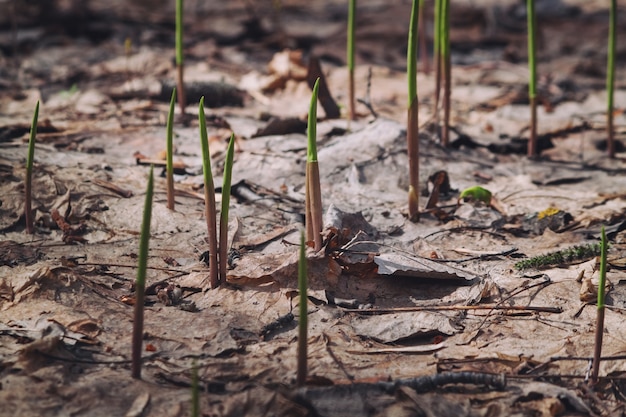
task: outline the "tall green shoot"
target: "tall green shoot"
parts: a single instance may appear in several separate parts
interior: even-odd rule
[[[410,20],[410,24],[408,40],[407,61],[408,95],[407,145],[409,164],[409,183],[408,200],[409,220],[414,221],[419,221],[419,200],[418,196],[419,184],[419,159],[418,114],[417,85],[417,46],[418,0],[413,0]]]
[[[537,147],[537,111],[536,88],[536,17],[534,4],[535,0],[527,0],[528,49],[529,81],[529,101],[531,114],[530,121],[530,135],[528,145],[528,157],[533,158],[538,156]]]
[[[422,63],[422,70],[424,74],[428,75],[430,71],[429,59],[426,39],[427,41],[425,22],[425,17],[424,0],[419,0],[418,21],[418,33],[419,43],[420,59]]]
[[[299,309],[299,327],[297,351],[297,386],[305,386],[307,376],[308,324],[308,298],[307,269],[305,249],[306,249],[304,232],[301,232],[300,247],[298,269]]]
[[[232,170],[234,154],[234,150],[235,136],[232,132],[227,150],[224,170],[220,219],[219,250],[219,278],[220,282],[226,282],[226,277],[228,246],[228,230],[229,210],[232,174]]]
[[[176,53],[178,102],[182,116],[185,114],[186,101],[184,83],[184,65],[183,42],[183,0],[176,0],[176,33],[175,37]]]
[[[173,172],[173,134],[174,112],[176,89],[175,87],[172,92],[170,103],[166,129],[167,131],[167,141],[166,148],[167,152],[166,159],[166,168],[167,190],[167,205],[168,209],[173,210],[175,209],[174,185]]]
[[[315,251],[319,251],[322,247],[322,239],[321,234],[323,225],[322,220],[323,216],[322,207],[319,167],[317,155],[316,136],[317,110],[317,103],[320,79],[318,78],[315,83],[313,89],[308,117],[308,127],[307,131],[308,145],[307,150],[305,202],[305,214],[307,237],[307,241],[313,241]]]
[[[355,44],[355,29],[356,7],[356,0],[349,0],[348,20],[347,39],[347,60],[349,83],[349,120],[355,120],[355,90],[354,92],[355,85],[354,76]]]
[[[443,102],[443,120],[441,142],[444,147],[449,146],[449,134],[450,107],[451,85],[451,63],[449,31],[450,13],[450,0],[442,0],[442,6],[441,10],[442,14],[440,25],[441,34],[440,39],[441,44],[442,68],[444,85]]]
[[[209,147],[206,125],[206,121],[204,109],[204,97],[201,97],[199,105],[199,125],[202,151],[204,183],[205,207],[205,216],[206,220],[209,246],[209,279],[211,288],[216,288],[219,284],[217,229],[215,192],[211,166]]]
[[[141,230],[138,265],[135,287],[136,298],[135,299],[132,342],[132,377],[136,379],[141,379],[141,358],[143,335],[144,312],[145,290],[145,283],[149,246],[153,193],[153,167],[151,167],[148,182],[145,200]]]
[[[593,363],[591,381],[594,385],[598,380],[599,368],[601,356],[604,326],[605,308],[606,266],[607,268],[607,251],[608,245],[604,225],[601,231],[601,260],[597,299],[597,315]]]
[[[441,30],[442,6],[443,0],[435,0],[434,11],[434,20],[433,43],[435,71],[435,82],[434,101],[433,114],[436,127],[439,123],[439,103],[441,92],[441,77],[442,79],[441,71],[442,67],[441,44]]]
[[[609,33],[607,60],[607,78],[606,82],[607,96],[607,147],[610,159],[615,157],[614,128],[613,116],[614,104],[614,91],[616,39],[617,13],[617,0],[611,0],[610,14]]]
[[[32,176],[34,156],[35,145],[37,130],[38,115],[40,103],[38,99],[35,109],[31,125],[30,133],[26,166],[25,189],[25,207],[24,211],[26,227],[27,234],[34,234],[34,229],[32,213]]]

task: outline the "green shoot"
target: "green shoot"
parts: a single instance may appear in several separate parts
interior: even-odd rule
[[[205,216],[207,224],[207,228],[209,245],[209,278],[211,288],[215,288],[219,285],[218,266],[218,254],[217,231],[215,190],[212,175],[209,146],[206,128],[206,122],[204,110],[204,97],[201,97],[199,105],[199,124],[202,150],[204,182],[205,206]]]
[[[307,270],[305,250],[306,247],[305,242],[304,232],[301,232],[300,247],[298,269],[299,309],[299,328],[297,354],[297,386],[305,386],[307,375],[307,363],[308,319],[308,308],[307,304],[308,300],[307,289]]]
[[[145,287],[150,234],[150,227],[152,210],[153,190],[153,167],[151,167],[148,182],[145,200],[141,230],[138,266],[135,288],[136,296],[134,310],[133,332],[132,339],[132,377],[136,379],[141,379],[141,358],[143,334]]]
[[[442,4],[441,8],[442,14],[440,25],[440,29],[441,33],[440,40],[441,43],[440,48],[442,59],[442,68],[444,85],[443,102],[443,109],[444,115],[443,119],[441,142],[444,147],[447,147],[449,143],[449,131],[450,109],[451,81],[451,61],[450,50],[449,29],[450,13],[449,6],[450,0],[442,0]]]
[[[167,143],[166,147],[167,153],[166,167],[167,187],[167,208],[174,211],[175,205],[173,171],[173,134],[174,112],[176,89],[175,87],[172,92],[167,122]]]
[[[417,24],[418,0],[413,0],[410,22],[410,26],[408,40],[407,63],[408,93],[408,114],[407,137],[407,144],[409,163],[409,185],[408,198],[409,220],[414,221],[419,221],[419,200],[418,196],[419,184],[419,149],[418,126],[417,74]]]
[[[607,66],[607,78],[606,82],[607,96],[607,147],[610,159],[615,157],[614,128],[613,118],[614,102],[614,83],[616,40],[617,12],[617,0],[611,0],[609,33]]]
[[[308,142],[307,153],[306,176],[306,190],[305,199],[307,241],[313,241],[314,245],[315,251],[319,251],[322,247],[322,239],[321,234],[323,225],[322,222],[323,215],[322,208],[320,178],[319,177],[319,168],[317,156],[316,137],[317,109],[317,101],[319,89],[319,77],[315,83],[313,90],[308,117]]]
[[[32,176],[34,155],[38,116],[40,103],[37,101],[31,125],[28,149],[26,168],[25,189],[25,208],[24,215],[25,213],[26,230],[28,234],[34,234],[34,228],[32,214]]]
[[[347,62],[349,74],[349,120],[355,120],[355,113],[354,68],[355,48],[354,50],[355,36],[356,1],[357,0],[349,0],[348,22],[347,39]]]
[[[191,383],[192,395],[191,397],[192,401],[192,408],[191,417],[200,417],[199,406],[199,390],[198,371],[198,367],[194,360],[192,371],[192,385]]]
[[[222,283],[226,282],[227,252],[228,254],[228,229],[229,209],[233,162],[234,154],[234,150],[235,136],[232,132],[227,151],[224,169],[220,218],[219,252],[219,279]]]
[[[598,379],[599,367],[601,355],[604,327],[605,305],[606,270],[607,260],[607,240],[604,225],[601,231],[601,257],[600,272],[597,299],[597,317],[594,350],[594,357],[593,361],[591,383],[593,384],[597,383]]]
[[[530,125],[530,135],[528,145],[528,157],[533,158],[537,156],[537,112],[536,89],[536,49],[535,45],[536,33],[536,18],[534,4],[535,0],[527,0],[528,49],[529,81],[529,101],[531,114]]]
[[[427,38],[426,33],[425,23],[424,0],[419,0],[418,21],[418,35],[419,43],[420,59],[422,63],[422,70],[427,76],[430,72],[430,69],[428,53],[426,42]]]
[[[176,52],[177,77],[178,97],[179,106],[181,111],[181,116],[185,114],[184,110],[186,105],[185,91],[183,77],[184,79],[184,67],[183,44],[183,0],[176,0],[176,34],[175,38]]]
[[[439,120],[439,105],[441,85],[441,68],[442,64],[441,49],[441,28],[442,6],[443,0],[435,0],[434,11],[434,20],[433,43],[435,70],[435,80],[434,103],[433,114],[436,126],[438,126]]]

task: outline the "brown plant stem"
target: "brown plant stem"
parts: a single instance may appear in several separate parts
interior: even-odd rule
[[[537,101],[536,97],[530,97],[529,100],[531,114],[530,123],[530,134],[528,144],[528,157],[532,158],[537,157],[538,153],[537,148]]]
[[[408,110],[407,140],[407,144],[409,163],[409,179],[408,208],[410,221],[417,222],[420,216],[419,209],[419,152],[418,121],[418,105],[416,97],[412,102]]]
[[[591,383],[595,385],[598,381],[601,354],[603,339],[604,326],[605,310],[605,305],[602,306],[598,306],[597,311],[596,330],[595,335],[594,350],[594,354],[591,377]]]

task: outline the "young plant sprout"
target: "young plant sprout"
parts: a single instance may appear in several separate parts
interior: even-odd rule
[[[135,286],[136,299],[135,300],[132,341],[132,377],[136,379],[141,379],[141,358],[143,334],[145,286],[149,245],[151,216],[153,195],[153,168],[151,166],[146,193],[141,230],[137,276]]]
[[[34,228],[32,214],[32,176],[34,155],[35,143],[37,131],[37,125],[39,109],[39,101],[37,101],[31,125],[29,141],[26,167],[25,190],[25,207],[24,211],[27,234],[33,234]]]
[[[408,41],[407,62],[408,92],[408,109],[407,142],[409,165],[409,182],[408,201],[409,219],[412,221],[419,221],[419,200],[418,196],[419,184],[419,149],[418,124],[417,75],[417,59],[416,55],[417,45],[417,13],[418,9],[417,4],[418,0],[413,0],[410,22]]]
[[[605,311],[605,296],[606,276],[607,254],[607,240],[604,225],[601,231],[601,257],[600,272],[597,299],[597,317],[595,338],[593,363],[592,370],[591,383],[596,384],[598,380],[599,367],[601,356],[603,336]]]
[[[450,109],[451,83],[451,60],[450,51],[449,28],[449,6],[450,0],[442,0],[440,28],[441,34],[440,39],[441,45],[440,43],[442,62],[442,70],[444,82],[443,105],[443,120],[441,142],[444,147],[447,147],[449,143],[449,131]]]
[[[317,109],[317,101],[319,89],[319,77],[314,84],[308,117],[308,141],[306,171],[305,208],[306,212],[305,217],[306,222],[307,240],[314,242],[314,247],[315,251],[319,251],[322,247],[322,239],[321,235],[323,224],[322,220],[323,216],[322,207],[318,159],[317,158],[316,135]]]
[[[534,4],[534,0],[527,0],[528,49],[529,79],[529,101],[531,114],[530,123],[530,135],[528,145],[528,157],[533,158],[538,155],[537,148],[537,113],[536,90],[536,49],[535,45],[536,33],[536,18]]]
[[[166,148],[167,152],[166,159],[167,194],[167,208],[174,211],[175,205],[174,190],[173,167],[173,133],[174,111],[176,92],[176,88],[174,88],[172,92],[167,122],[167,143]]]
[[[617,10],[617,0],[611,0],[608,49],[607,64],[607,78],[606,82],[607,96],[607,147],[610,159],[615,157],[614,129],[613,116],[614,102],[614,83],[616,40]]]
[[[178,98],[179,106],[181,111],[181,115],[184,115],[184,110],[186,105],[186,101],[184,85],[184,68],[183,45],[183,0],[176,0],[176,37],[175,41],[176,47],[177,82]]]
[[[215,191],[212,174],[210,157],[209,146],[206,128],[206,120],[204,110],[204,97],[201,97],[199,105],[199,124],[202,150],[204,182],[205,208],[205,214],[207,225],[209,248],[209,279],[211,288],[215,288],[219,285],[218,264],[218,250]]]
[[[347,59],[349,82],[349,120],[355,120],[355,93],[354,89],[355,85],[354,80],[354,66],[355,50],[354,48],[355,38],[356,0],[349,0],[348,22],[347,39]]]
[[[224,169],[221,210],[220,215],[219,253],[219,282],[226,282],[226,275],[228,247],[228,228],[229,210],[232,170],[234,154],[234,144],[235,140],[234,133],[232,133],[230,139],[227,151]]]
[[[418,21],[418,33],[419,43],[420,59],[422,63],[422,70],[427,76],[430,72],[430,69],[428,53],[426,42],[427,38],[426,33],[424,11],[424,0],[419,0]]]
[[[299,308],[299,327],[297,353],[297,386],[304,386],[307,378],[307,357],[308,323],[308,308],[307,304],[308,300],[307,289],[307,270],[305,249],[306,251],[304,232],[301,232],[300,247],[298,267]]]
[[[439,126],[439,105],[441,86],[441,69],[442,65],[441,46],[441,28],[442,6],[443,0],[435,0],[434,11],[434,20],[433,43],[435,70],[435,80],[434,103],[433,113],[434,117],[435,126]]]

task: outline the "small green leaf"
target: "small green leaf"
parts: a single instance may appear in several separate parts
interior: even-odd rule
[[[470,199],[476,201],[481,201],[488,205],[491,202],[492,194],[491,192],[484,188],[479,186],[474,186],[466,189],[462,191],[459,197],[459,200],[466,200]]]

